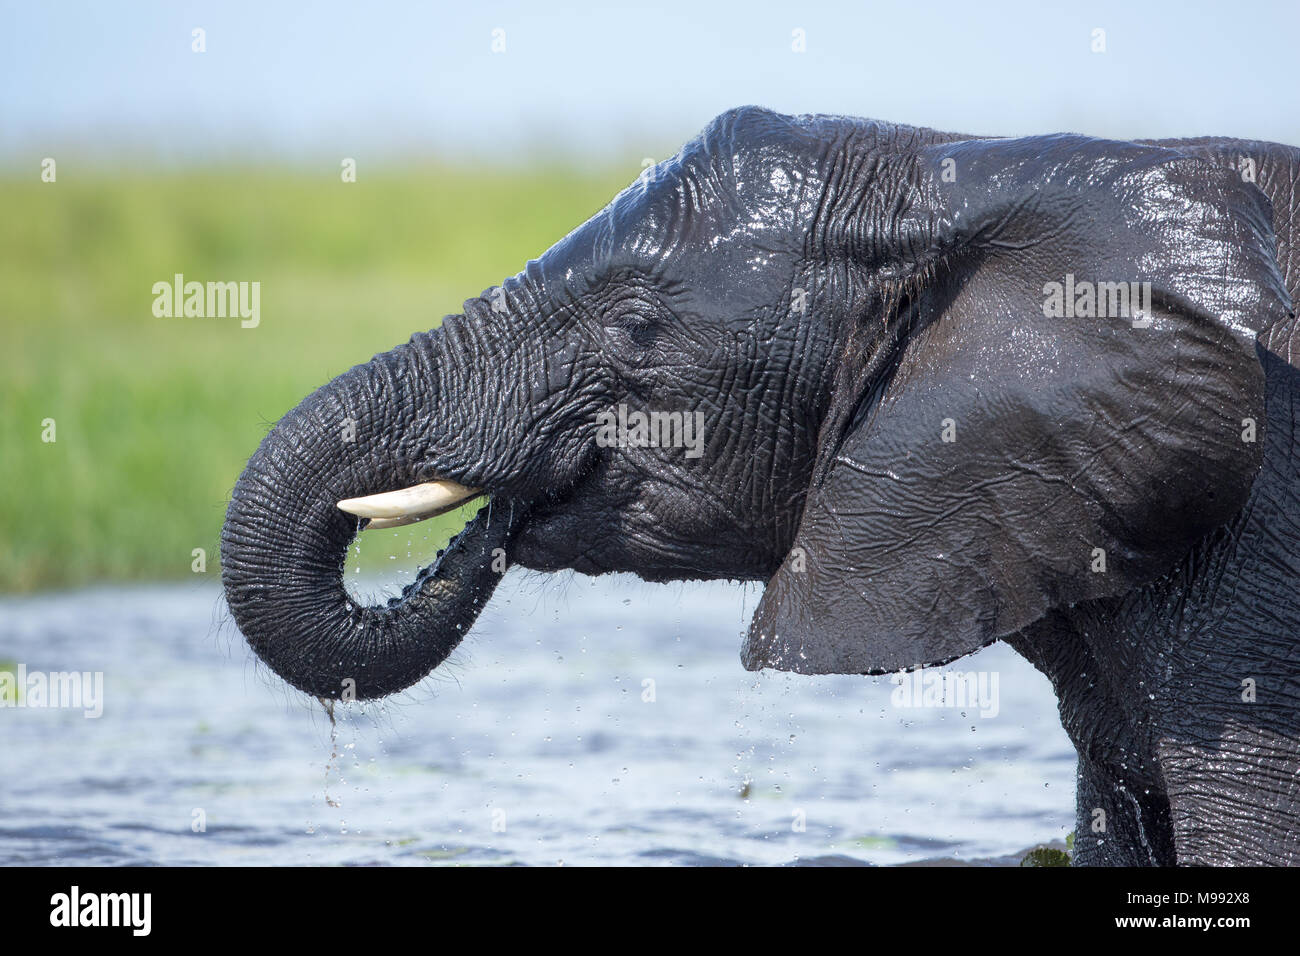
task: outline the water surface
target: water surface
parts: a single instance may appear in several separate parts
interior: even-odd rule
[[[464,646],[425,684],[385,702],[337,706],[335,728],[320,704],[288,688],[255,660],[227,619],[212,583],[103,589],[0,600],[0,670],[21,662],[31,671],[103,671],[103,715],[93,720],[72,709],[0,708],[0,862],[34,864],[584,864],[1012,862],[1028,846],[1063,838],[1073,825],[1074,757],[1047,681],[1006,647],[996,644],[957,665],[999,675],[999,712],[894,706],[889,677],[811,677],[742,670],[738,647],[760,591],[735,585],[648,585],[627,577],[539,576],[511,570]]]

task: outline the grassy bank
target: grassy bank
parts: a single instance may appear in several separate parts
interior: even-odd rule
[[[0,180],[0,531],[0,591],[21,591],[107,580],[172,578],[192,575],[193,549],[206,549],[208,575],[218,574],[218,537],[229,489],[266,428],[314,387],[459,310],[461,301],[511,274],[606,202],[632,174],[594,176],[555,170],[518,173],[429,168],[364,175],[354,184],[341,184],[337,171],[226,171],[84,176],[60,164],[58,182]],[[238,318],[155,318],[152,286],[180,272],[188,279],[261,281],[261,320],[258,328],[242,329]],[[362,553],[372,567],[406,549],[413,535],[404,529],[368,535]],[[42,441],[46,419],[54,419],[54,442]]]

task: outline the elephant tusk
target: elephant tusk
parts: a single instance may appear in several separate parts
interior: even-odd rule
[[[371,519],[368,528],[390,528],[421,521],[444,513],[483,493],[482,489],[470,488],[449,480],[443,480],[423,483],[399,490],[357,498],[345,499],[338,502],[337,508],[356,516]]]

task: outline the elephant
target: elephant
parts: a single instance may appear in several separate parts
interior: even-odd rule
[[[884,674],[946,664],[1001,639],[1049,678],[1078,758],[1076,864],[1123,865],[1300,863],[1300,510],[1296,437],[1300,421],[1300,342],[1296,330],[1300,150],[1223,138],[1115,142],[1071,133],[994,139],[836,115],[784,115],[751,105],[727,111],[516,275],[464,303],[462,313],[322,385],[268,431],[232,490],[221,538],[222,579],[230,613],[257,656],[292,686],[321,698],[388,696],[424,678],[469,631],[507,563],[538,571],[631,572],[650,582],[719,579],[765,583],[741,650],[743,667],[811,674]],[[361,606],[342,584],[345,552],[359,531],[420,520],[483,497],[479,513],[398,598]],[[678,432],[699,421],[693,455]]]

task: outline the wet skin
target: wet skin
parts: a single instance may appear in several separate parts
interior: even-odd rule
[[[949,662],[1001,638],[1050,677],[1081,762],[1076,860],[1114,864],[1300,861],[1300,615],[1294,339],[1298,264],[1290,234],[1300,153],[1284,146],[1223,140],[1133,144],[1063,135],[994,140],[842,117],[790,117],[751,107],[728,112],[514,277],[466,303],[462,314],[322,386],[269,432],[234,489],[222,540],[223,578],[233,615],[258,655],[294,686],[321,697],[378,697],[411,685],[447,656],[487,601],[498,575],[491,555],[537,570],[630,571],[652,581],[724,578],[767,582],[741,654],[745,666],[811,673],[877,673]],[[359,523],[336,504],[434,480],[485,490],[492,507],[393,605],[359,608],[341,587],[342,559]],[[669,443],[598,442],[599,416],[619,407],[697,417],[704,424],[697,456]],[[1088,308],[1054,309],[1044,301],[1068,283],[1071,290],[1139,283],[1140,316],[1097,294]],[[357,422],[355,442],[340,438],[342,420]]]

